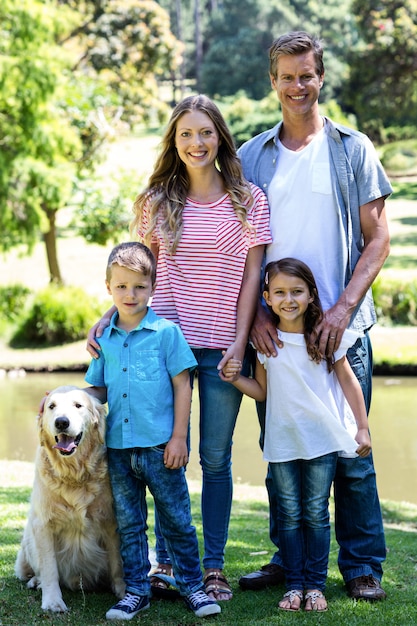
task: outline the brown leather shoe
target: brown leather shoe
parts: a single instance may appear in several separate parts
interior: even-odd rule
[[[359,577],[354,578],[346,583],[349,596],[357,600],[361,599],[371,601],[382,600],[386,598],[386,594],[380,584],[379,580],[371,575],[364,575]]]
[[[279,585],[285,582],[285,578],[284,569],[280,566],[273,563],[269,563],[256,571],[241,577],[239,580],[239,586],[244,590],[261,590],[266,588],[266,587]]]

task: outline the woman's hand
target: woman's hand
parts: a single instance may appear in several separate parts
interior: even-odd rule
[[[87,338],[87,344],[86,348],[90,355],[95,359],[99,358],[99,353],[101,349],[99,344],[95,339],[101,337],[105,328],[109,325],[110,321],[109,317],[103,317],[89,330]]]

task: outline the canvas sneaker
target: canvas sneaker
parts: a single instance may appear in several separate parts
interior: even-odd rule
[[[184,598],[187,605],[194,613],[198,617],[205,617],[211,615],[217,614],[221,612],[221,608],[214,599],[210,598],[204,591],[200,590],[189,595]]]
[[[141,596],[129,593],[127,593],[122,600],[121,600],[107,611],[106,618],[110,620],[131,620],[141,611],[148,609],[150,605],[148,596]]]

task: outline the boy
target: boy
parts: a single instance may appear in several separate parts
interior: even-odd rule
[[[204,592],[195,527],[191,523],[190,501],[184,469],[188,461],[187,439],[191,402],[190,369],[196,365],[195,359],[178,326],[156,315],[147,305],[155,287],[156,277],[156,263],[152,252],[141,243],[131,242],[117,245],[109,256],[105,283],[117,309],[100,339],[101,355],[90,363],[85,379],[92,387],[88,390],[109,406],[106,439],[109,471],[120,538],[126,590],[126,596],[106,612],[106,619],[130,620],[149,607],[150,591],[148,545],[146,534],[147,525],[146,486],[153,495],[179,590],[189,608],[200,618],[221,612],[220,606]]]

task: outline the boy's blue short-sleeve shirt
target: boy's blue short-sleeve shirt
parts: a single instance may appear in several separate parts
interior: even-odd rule
[[[147,314],[136,329],[128,333],[116,326],[118,313],[114,314],[109,325],[98,340],[101,348],[100,357],[92,360],[85,377],[86,382],[93,386],[106,387],[109,410],[107,418],[106,445],[111,448],[121,449],[137,447],[149,447],[165,443],[171,438],[174,420],[174,399],[171,379],[186,369],[195,367],[197,363],[179,327],[175,324],[157,315],[148,307]]]

